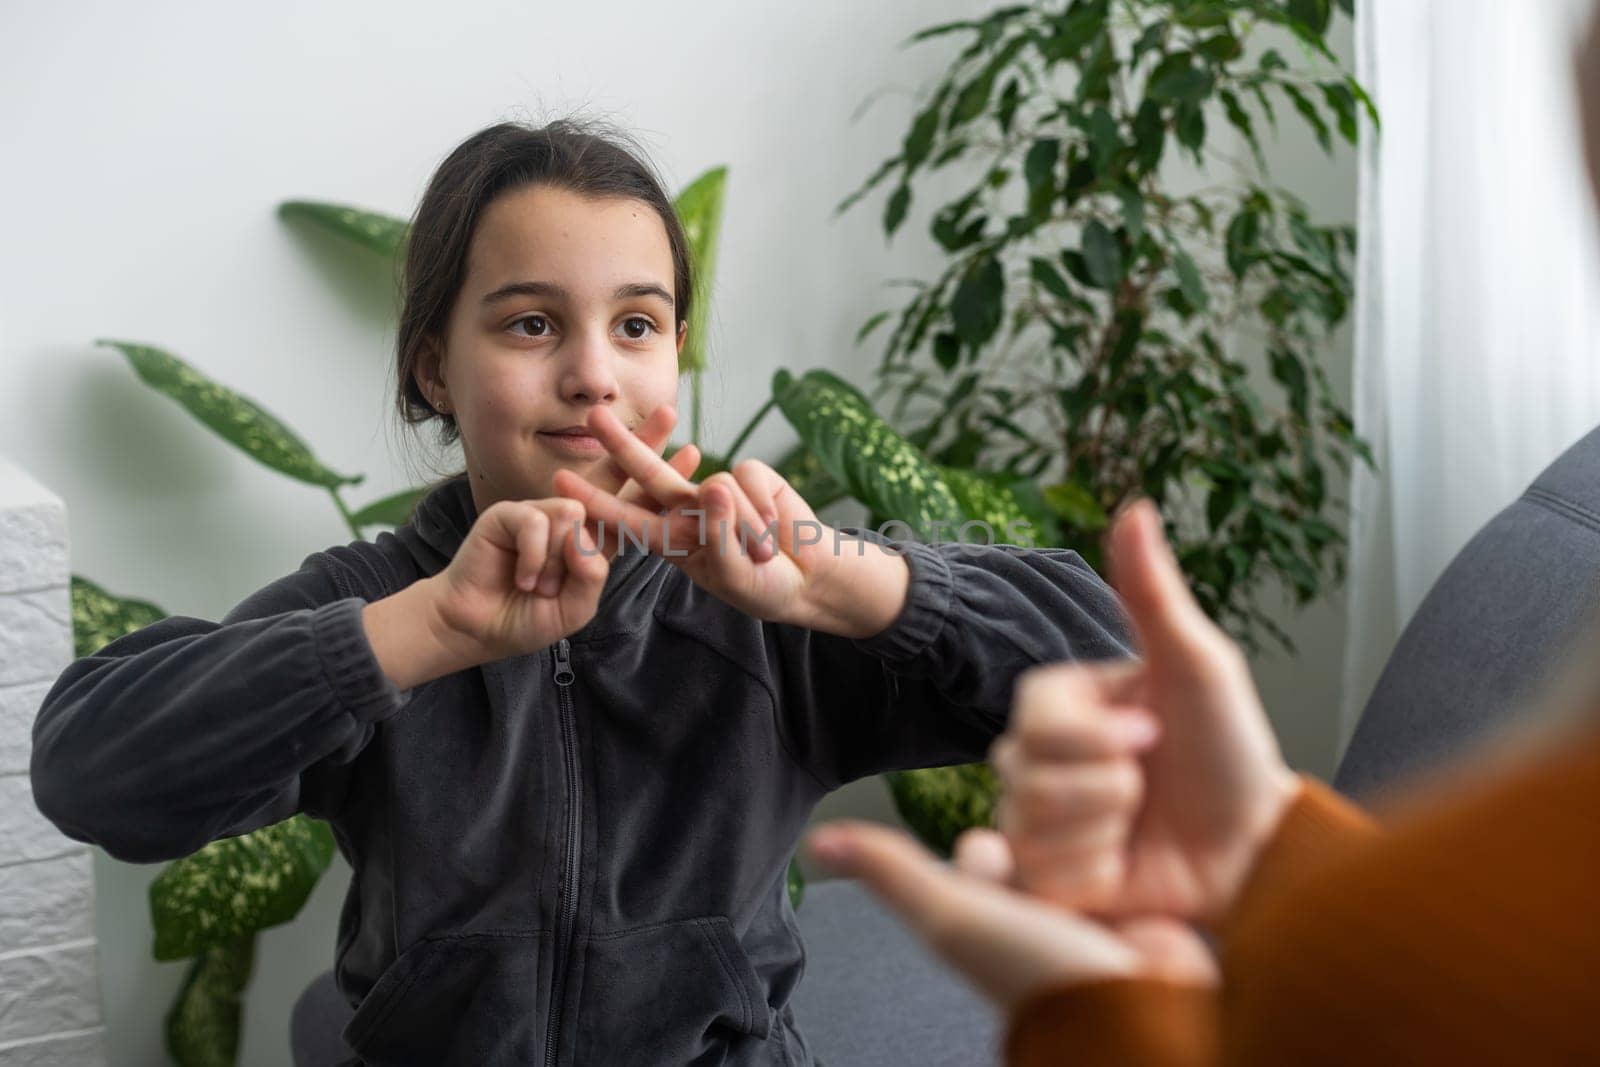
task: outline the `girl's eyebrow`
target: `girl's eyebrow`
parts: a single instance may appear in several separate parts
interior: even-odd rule
[[[566,301],[571,301],[571,293],[563,287],[554,283],[537,281],[518,281],[505,284],[486,295],[483,300],[483,304],[490,304],[514,296],[529,296],[546,297]],[[618,301],[638,297],[656,297],[671,307],[675,305],[672,294],[659,284],[648,282],[636,282],[622,284],[614,291],[613,298]]]

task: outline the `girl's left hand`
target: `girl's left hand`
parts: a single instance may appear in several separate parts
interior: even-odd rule
[[[900,917],[933,950],[1003,1010],[1011,1010],[1032,993],[1065,986],[1141,977],[1209,987],[1218,983],[1214,959],[1198,936],[1183,922],[1159,917],[1116,920],[1114,926],[1048,903],[1011,887],[1015,868],[1005,837],[990,830],[969,830],[956,841],[954,866],[944,863],[902,831],[863,821],[837,821],[820,826],[806,838],[811,854],[831,872],[858,879]]]
[[[847,636],[870,636],[891,622],[904,602],[905,561],[869,543],[835,540],[835,532],[818,521],[813,510],[782,476],[762,462],[749,460],[696,484],[625,428],[610,410],[599,406],[591,411],[586,425],[607,448],[616,467],[638,486],[645,500],[662,508],[659,513],[609,492],[570,470],[557,471],[554,490],[583,504],[589,521],[604,521],[607,541],[621,528],[684,571],[698,585],[745,613],[769,621],[792,623]]]

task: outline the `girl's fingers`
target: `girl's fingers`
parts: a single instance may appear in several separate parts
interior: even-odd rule
[[[585,526],[579,524],[567,537],[561,549],[567,573],[559,594],[562,601],[576,609],[575,613],[582,614],[584,609],[597,603],[609,572],[609,565],[600,548]]]
[[[662,405],[636,426],[631,434],[653,451],[659,453],[669,439],[676,422],[676,411],[671,405]],[[591,478],[601,487],[614,492],[621,491],[629,480],[629,476],[617,462],[614,456],[608,456],[607,461],[591,474]]]
[[[560,593],[567,571],[563,546],[575,529],[582,526],[585,518],[582,508],[573,502],[562,500],[543,503],[542,510],[549,516],[550,530],[546,556],[535,590],[540,596],[553,597]]]
[[[726,495],[731,504],[730,510],[718,516],[717,521],[727,523],[727,552],[746,552],[753,561],[760,563],[773,558],[776,547],[770,537],[765,536],[766,526],[737,478],[729,472],[718,472],[702,483],[702,500],[709,521],[712,510],[707,492],[713,489]],[[718,543],[722,528],[711,522],[708,533],[712,543]]]
[[[762,530],[774,526],[778,521],[777,501],[780,494],[789,489],[786,480],[768,465],[757,460],[744,460],[734,466],[732,474],[758,517]]]
[[[587,425],[606,448],[619,469],[639,485],[644,494],[664,508],[692,507],[697,496],[695,485],[665,460],[652,448],[625,428],[615,414],[605,407],[596,407],[590,411]]]
[[[516,561],[514,571],[514,582],[521,592],[532,592],[537,585],[547,555],[549,534],[549,519],[543,511],[531,506],[516,510],[513,522],[516,528]]]
[[[620,541],[623,530],[629,531],[630,540],[644,544],[657,554],[665,554],[667,544],[663,517],[636,504],[631,504],[599,488],[572,470],[562,469],[555,472],[553,488],[558,495],[577,501],[581,505],[588,520],[592,522],[604,522],[608,540],[615,536]]]
[[[702,458],[702,454],[696,445],[686,444],[675,451],[672,457],[666,460],[669,465],[686,479],[690,479],[698,468]],[[619,499],[648,509],[661,510],[662,504],[649,497],[637,483],[629,479],[617,493]]]

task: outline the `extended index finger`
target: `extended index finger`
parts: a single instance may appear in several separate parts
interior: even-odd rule
[[[617,467],[640,486],[647,496],[667,509],[693,503],[699,498],[694,484],[676,470],[646,443],[626,429],[614,413],[604,407],[595,407],[590,413],[587,424],[608,451]]]
[[[676,411],[671,405],[663,404],[635,427],[630,434],[644,443],[646,447],[657,453],[665,446],[676,424]],[[604,465],[589,475],[590,480],[609,491],[616,492],[624,488],[629,476],[619,464],[614,456],[608,455]]]

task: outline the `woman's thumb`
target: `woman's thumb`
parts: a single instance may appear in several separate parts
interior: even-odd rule
[[[1108,536],[1109,576],[1130,614],[1145,658],[1151,661],[1189,648],[1208,621],[1192,594],[1167,541],[1158,509],[1147,499],[1140,499],[1124,507],[1116,516]]]

